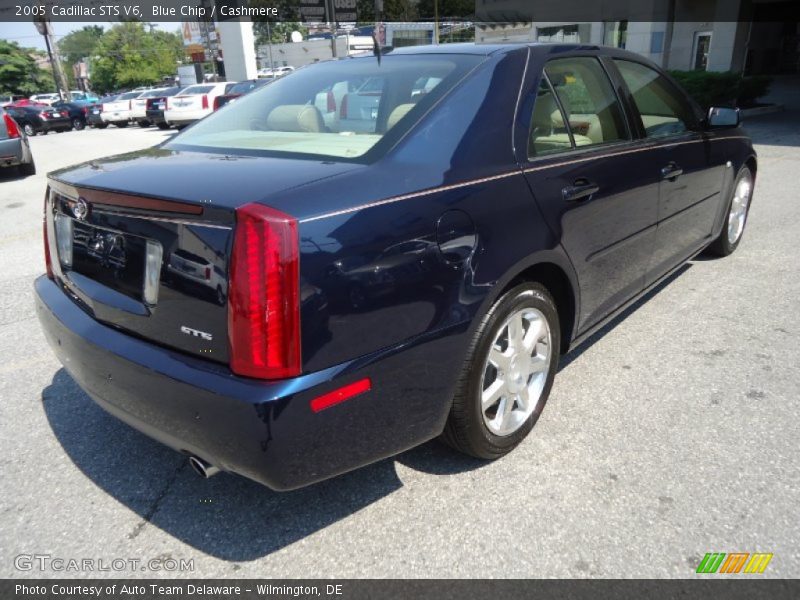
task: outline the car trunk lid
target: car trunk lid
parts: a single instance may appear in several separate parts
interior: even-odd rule
[[[157,148],[88,163],[50,174],[45,216],[53,274],[66,293],[99,321],[161,345],[224,364],[229,363],[228,330],[228,286],[237,208],[254,201],[279,207],[280,192],[318,179],[339,174],[357,165],[169,151]]]

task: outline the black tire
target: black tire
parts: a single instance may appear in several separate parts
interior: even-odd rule
[[[169,124],[164,122],[161,122],[157,124],[158,129],[162,130],[166,130],[170,128]]]
[[[101,124],[96,124],[92,126],[96,128],[99,129],[104,129],[108,127],[108,123],[99,123]]]
[[[127,127],[129,123],[126,121],[122,121],[124,122],[115,122],[114,125],[119,128],[123,128]]]
[[[145,120],[140,120],[136,123],[142,128],[146,128],[150,126],[151,124],[149,121]]]
[[[23,176],[31,176],[36,174],[36,167],[33,158],[30,163],[24,163],[19,165],[18,168],[19,173]]]
[[[32,136],[36,135],[36,131],[34,130],[33,126],[29,124],[25,124],[23,127],[24,133],[28,136]]]
[[[560,353],[560,327],[557,309],[551,296],[545,287],[536,282],[525,282],[508,291],[499,298],[481,321],[468,347],[467,355],[457,386],[451,410],[442,437],[443,441],[455,449],[472,456],[484,459],[497,459],[510,452],[526,437],[537,421],[548,398],[557,367]],[[481,400],[484,369],[490,349],[497,335],[510,315],[525,307],[535,308],[545,317],[550,329],[550,361],[541,392],[532,413],[520,427],[508,435],[498,436],[491,432],[484,421]]]
[[[83,130],[85,127],[85,122],[78,118],[76,118],[72,120],[72,124],[73,128],[77,131]]]
[[[740,170],[732,187],[729,199],[727,200],[723,225],[719,236],[706,248],[706,253],[713,256],[722,257],[728,256],[735,251],[742,239],[746,225],[752,198],[754,180],[750,170],[746,165]],[[749,178],[750,182],[750,190],[742,230],[737,239],[733,242],[729,241],[728,230],[728,221],[733,201],[740,182],[745,178]]]

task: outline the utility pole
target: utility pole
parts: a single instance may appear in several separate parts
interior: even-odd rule
[[[275,69],[273,57],[273,51],[271,35],[271,29],[270,22],[269,20],[266,22],[267,26],[268,43],[270,66],[270,70],[274,80],[275,74]]]
[[[437,46],[439,43],[439,28],[438,5],[438,0],[434,0],[434,28],[433,43]]]
[[[333,59],[338,57],[336,41],[336,28],[337,30],[334,4],[334,0],[325,0],[325,5],[328,24],[331,31],[331,49]]]
[[[52,38],[52,27],[49,20],[43,19],[35,19],[34,23],[39,33],[44,36],[47,50],[52,70],[57,92],[62,100],[69,101],[68,89],[66,84],[66,80],[57,47]]]

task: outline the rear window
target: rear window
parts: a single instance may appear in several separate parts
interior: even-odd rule
[[[148,98],[162,96],[164,92],[164,90],[151,90],[142,94],[139,98]]]
[[[127,100],[136,98],[143,92],[129,92],[127,93],[122,94],[116,99],[119,100]]]
[[[193,86],[189,86],[181,92],[181,95],[190,95],[205,94],[211,92],[216,87],[213,85],[197,85]]]
[[[401,135],[438,99],[446,93],[470,70],[484,59],[480,55],[385,55],[380,63],[373,57],[353,58],[310,65],[242,97],[231,107],[210,116],[175,137],[166,147],[175,149],[216,150],[257,155],[306,155],[358,160],[375,148],[375,153],[381,154],[379,143],[388,132]]]

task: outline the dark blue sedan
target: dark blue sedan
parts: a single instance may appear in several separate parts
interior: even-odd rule
[[[512,450],[531,431],[547,400],[560,357],[701,251],[727,256],[740,244],[756,174],[756,155],[734,109],[714,108],[705,114],[656,66],[633,53],[591,45],[455,45],[403,49],[312,65],[249,94],[155,148],[72,167],[50,174],[45,211],[47,274],[35,282],[38,316],[53,349],[76,382],[99,404],[124,421],[186,455],[199,473],[234,472],[280,490],[303,486],[392,455],[436,437],[473,456],[496,459]]]

